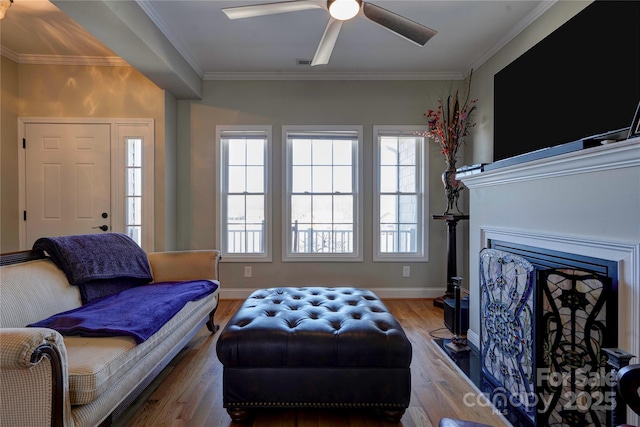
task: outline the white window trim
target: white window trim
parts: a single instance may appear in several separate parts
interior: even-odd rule
[[[219,185],[214,184],[218,209],[215,210],[216,241],[217,247],[223,251],[222,262],[272,262],[272,246],[273,242],[272,233],[272,180],[271,178],[272,126],[268,125],[220,125],[216,127],[216,134],[215,138]],[[225,173],[226,168],[224,168],[222,162],[224,158],[221,134],[227,131],[245,131],[264,132],[266,136],[267,142],[265,145],[265,170],[264,175],[265,193],[265,206],[264,243],[264,253],[231,254],[225,252],[227,246],[223,244],[223,237],[226,230],[222,224],[225,203],[221,189],[226,180]]]
[[[148,252],[155,251],[154,201],[155,203],[154,182],[155,172],[154,163],[155,153],[153,120],[143,121],[135,120],[130,122],[118,122],[113,124],[115,137],[118,142],[115,148],[116,170],[121,172],[117,174],[117,184],[113,191],[116,208],[113,219],[122,226],[119,231],[126,234],[125,215],[126,208],[125,204],[126,196],[126,171],[127,167],[126,156],[126,138],[138,138],[142,140],[142,214],[141,247]]]
[[[363,262],[363,197],[363,125],[287,125],[282,127],[282,138],[284,178],[283,196],[282,205],[283,209],[282,240],[283,262]],[[358,163],[354,165],[353,178],[355,191],[354,196],[354,253],[346,254],[339,253],[331,254],[308,254],[292,253],[289,232],[289,224],[291,224],[291,210],[289,193],[292,187],[290,161],[291,152],[288,142],[288,134],[292,132],[312,132],[314,131],[328,132],[335,131],[346,131],[357,132],[357,145],[354,149],[353,157]]]
[[[421,187],[416,190],[422,200],[418,215],[418,232],[420,249],[416,254],[402,253],[380,253],[380,204],[379,200],[380,192],[380,158],[379,154],[380,134],[387,134],[396,132],[403,134],[412,134],[416,132],[423,132],[428,130],[423,126],[397,125],[377,125],[373,127],[372,141],[373,153],[373,225],[373,262],[398,262],[402,261],[413,262],[428,262],[429,232],[429,222],[426,217],[429,206],[428,204],[429,148],[429,139],[425,138],[420,150],[422,163],[418,171],[418,183]]]

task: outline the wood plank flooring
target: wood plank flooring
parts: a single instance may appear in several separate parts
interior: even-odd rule
[[[442,309],[433,306],[433,301],[429,299],[387,299],[383,301],[402,325],[413,347],[412,371],[412,392],[410,405],[399,424],[387,423],[371,411],[301,410],[266,410],[258,412],[252,422],[243,425],[250,427],[372,427],[382,426],[423,427],[437,426],[440,419],[444,417],[463,419],[499,427],[509,426],[488,407],[477,403],[477,392],[458,371],[432,340],[435,337],[450,337],[449,331],[444,329]],[[204,327],[193,339],[188,346],[167,368],[158,380],[151,385],[151,390],[141,396],[117,423],[116,427],[164,426],[171,427],[225,427],[234,426],[222,405],[222,366],[216,356],[215,347],[220,331],[213,335]],[[222,299],[216,314],[216,321],[222,329],[243,301]],[[473,393],[465,400],[475,405],[465,405],[463,398],[467,393]]]

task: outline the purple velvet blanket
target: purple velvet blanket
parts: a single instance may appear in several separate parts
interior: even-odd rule
[[[125,234],[117,233],[103,233],[99,234],[77,235],[39,238],[34,244],[33,249],[43,250],[50,256],[52,261],[66,274],[70,284],[79,285],[91,281],[126,277],[144,280],[148,283],[152,280],[151,272],[146,254],[141,247]]]
[[[204,280],[182,282],[164,282],[138,286],[92,302],[76,309],[60,313],[28,326],[33,327],[43,327],[53,329],[64,335],[77,335],[91,337],[120,336],[132,336],[139,345],[156,332],[169,320],[184,307],[187,302],[201,299],[215,291],[218,287],[218,283],[214,281]]]

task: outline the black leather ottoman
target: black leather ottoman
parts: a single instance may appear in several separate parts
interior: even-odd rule
[[[409,404],[411,387],[410,370],[412,347],[399,323],[374,293],[367,290],[343,287],[334,288],[316,287],[293,288],[292,287],[255,290],[232,317],[221,333],[216,348],[218,357],[223,365],[223,404],[233,421],[240,422],[250,418],[252,408],[364,408],[379,409],[384,417],[392,421],[399,421]]]

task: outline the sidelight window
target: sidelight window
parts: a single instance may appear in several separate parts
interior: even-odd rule
[[[126,233],[129,237],[140,245],[142,245],[142,148],[143,142],[141,138],[125,138],[126,149],[126,158],[125,173],[126,177],[125,198],[125,227]]]

